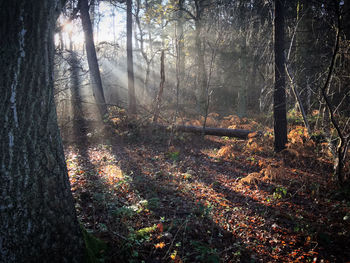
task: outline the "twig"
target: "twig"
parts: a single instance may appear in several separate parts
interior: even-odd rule
[[[172,241],[166,253],[162,259],[165,260],[170,251],[173,246],[175,239],[182,227],[186,224],[187,224],[188,220],[189,219],[186,219],[179,228],[174,236]]]

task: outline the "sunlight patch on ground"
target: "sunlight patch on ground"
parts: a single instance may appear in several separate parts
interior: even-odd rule
[[[101,179],[107,185],[112,188],[121,181],[125,180],[125,176],[120,168],[116,163],[114,156],[107,150],[102,148],[102,149],[93,148],[88,150],[88,158],[87,163],[91,164],[95,169],[86,169],[86,163],[82,163],[82,156],[78,153],[72,150],[71,148],[66,157],[67,167],[70,180],[73,187],[80,180],[84,181],[83,177],[88,175],[97,177]]]

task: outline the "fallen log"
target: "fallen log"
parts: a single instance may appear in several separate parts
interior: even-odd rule
[[[218,136],[224,136],[245,139],[258,136],[260,136],[263,134],[260,132],[256,132],[248,130],[239,129],[217,128],[205,127],[205,129],[202,128],[204,127],[194,126],[177,125],[173,126],[173,130],[184,132],[200,134]],[[166,129],[170,128],[168,126],[157,124],[156,126],[160,128]]]

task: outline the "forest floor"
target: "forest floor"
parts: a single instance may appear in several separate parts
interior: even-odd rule
[[[158,131],[151,127],[130,125],[123,111],[118,111],[111,118],[107,129],[97,125],[91,128],[90,123],[79,123],[75,131],[63,132],[68,170],[79,219],[86,230],[106,243],[107,247],[99,251],[107,262],[350,262],[350,199],[336,189],[331,173],[331,162],[324,157],[322,147],[306,141],[302,127],[296,127],[289,135],[289,150],[277,155],[273,153],[272,136],[265,127],[266,134],[260,137],[243,140],[225,137],[204,136]],[[235,115],[220,120],[216,114],[209,121],[219,123],[222,127],[262,129],[250,120],[239,120]],[[69,140],[68,132],[76,136]]]

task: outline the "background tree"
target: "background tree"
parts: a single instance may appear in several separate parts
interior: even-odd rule
[[[279,152],[286,147],[287,139],[287,128],[286,107],[285,84],[285,68],[284,45],[284,16],[285,0],[275,0],[275,18],[274,22],[275,38],[275,79],[274,102],[274,123],[275,141],[274,143],[275,147],[275,151]]]
[[[0,18],[1,27],[0,68],[2,69],[0,107],[2,111],[0,118],[1,132],[0,149],[0,186],[1,190],[0,207],[1,211],[0,230],[0,257],[2,262],[82,262],[84,246],[80,229],[76,216],[59,132],[57,123],[53,89],[53,70],[54,48],[53,37],[56,19],[60,10],[62,1],[14,1],[1,3]]]
[[[88,0],[79,0],[78,4],[80,11],[81,15],[81,19],[84,32],[85,40],[85,44],[87,57],[89,68],[90,76],[93,92],[97,106],[102,119],[106,115],[108,111],[106,105],[102,83],[96,52],[95,47],[93,36],[93,30],[89,12]]]
[[[128,87],[129,111],[132,115],[136,113],[136,99],[135,95],[134,78],[133,60],[132,39],[132,0],[126,0],[127,10],[127,61]]]

